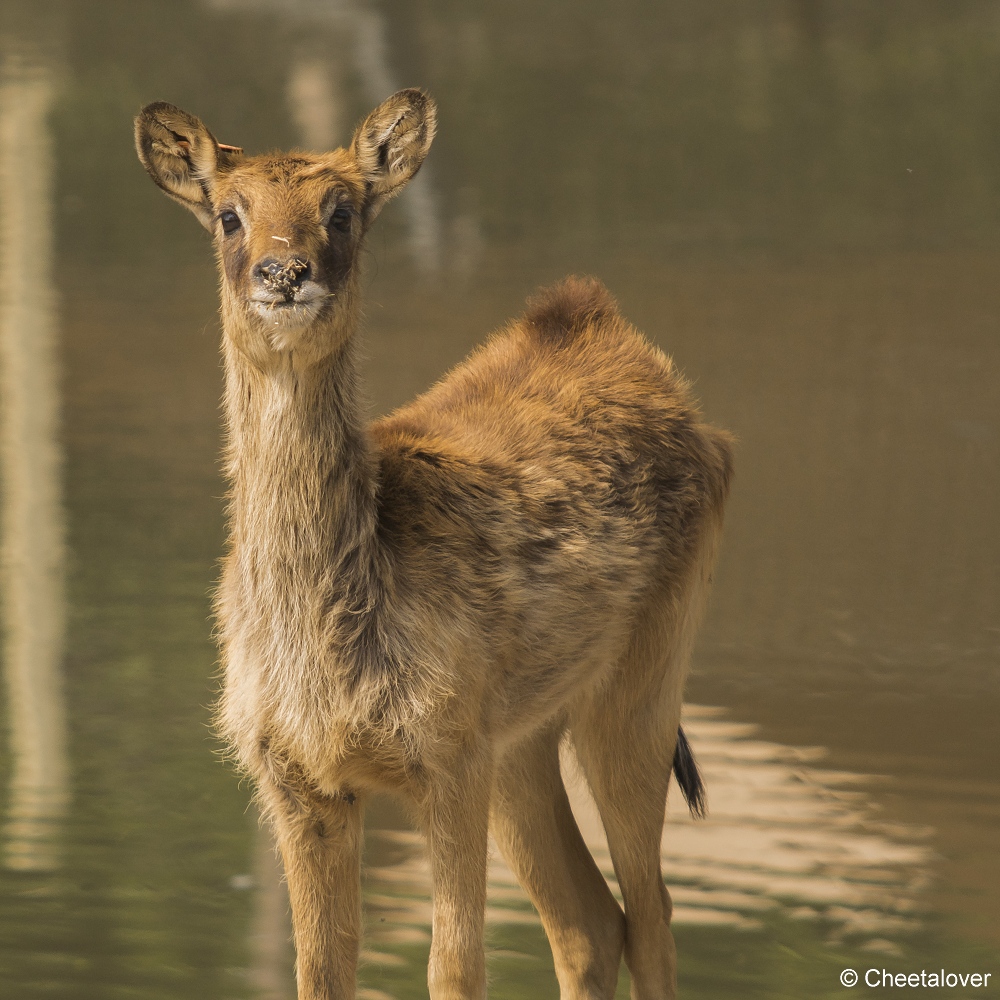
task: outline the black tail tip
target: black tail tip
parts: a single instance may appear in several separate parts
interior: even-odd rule
[[[698,767],[689,743],[682,727],[679,726],[673,764],[673,771],[687,803],[691,815],[696,818],[705,818],[707,811],[706,790]]]

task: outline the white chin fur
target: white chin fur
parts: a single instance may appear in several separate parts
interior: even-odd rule
[[[304,328],[312,324],[319,314],[322,307],[322,300],[318,299],[302,303],[274,304],[250,301],[249,306],[250,310],[263,324],[276,351],[294,346],[293,342],[285,342],[288,337],[295,341]]]

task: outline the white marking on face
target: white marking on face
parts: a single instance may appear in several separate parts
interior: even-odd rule
[[[282,241],[286,243],[286,245],[290,245],[290,239],[285,237],[279,236],[273,236],[270,238],[277,240]]]

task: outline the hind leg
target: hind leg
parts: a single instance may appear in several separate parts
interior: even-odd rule
[[[624,904],[626,924],[625,958],[632,978],[632,1000],[672,1000],[676,995],[676,952],[670,928],[672,904],[661,874],[660,849],[668,785],[675,745],[680,703],[679,683],[675,693],[665,694],[661,685],[644,691],[633,670],[623,669],[616,685],[580,708],[573,720],[572,731],[577,754],[601,815]]]
[[[612,1000],[617,982],[624,936],[624,919],[620,909],[583,840],[572,813],[560,773],[558,753],[559,731],[550,729],[534,735],[511,749],[497,767],[492,804],[491,826],[502,853],[539,912],[552,950],[562,1000]]]

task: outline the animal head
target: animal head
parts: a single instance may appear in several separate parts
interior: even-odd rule
[[[357,259],[365,233],[385,203],[416,174],[433,140],[437,118],[434,102],[417,89],[399,91],[376,108],[358,127],[349,146],[324,153],[282,153],[245,157],[241,148],[220,143],[198,118],[161,101],[144,107],[134,122],[138,158],[156,184],[172,198],[189,209],[213,236],[220,268],[226,336],[256,363],[266,367],[291,352],[310,362],[332,354],[349,334],[356,314]]]

